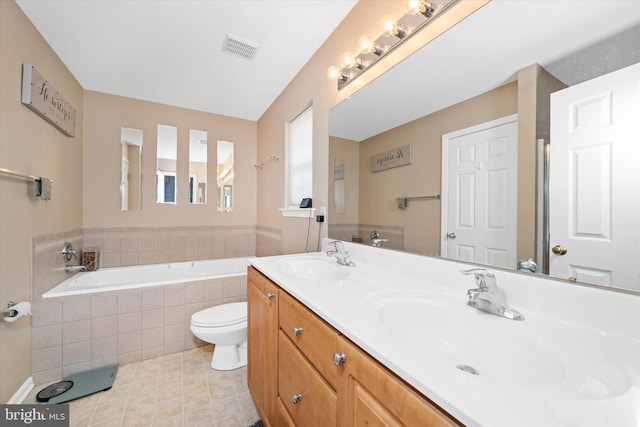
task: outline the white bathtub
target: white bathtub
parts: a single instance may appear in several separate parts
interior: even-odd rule
[[[240,257],[209,260],[121,267],[103,268],[96,271],[78,273],[43,294],[42,298],[50,298],[139,288],[212,279],[246,275],[248,266],[252,257]]]

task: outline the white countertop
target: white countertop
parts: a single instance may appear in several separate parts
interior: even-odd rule
[[[640,427],[640,296],[575,285],[525,274],[494,270],[499,288],[511,306],[525,315],[524,322],[509,320],[468,307],[466,290],[476,287],[472,277],[461,275],[458,270],[475,267],[455,262],[408,254],[344,242],[356,267],[338,266],[348,270],[348,277],[340,280],[319,280],[316,276],[300,279],[281,267],[292,259],[326,257],[325,253],[303,254],[257,258],[250,261],[254,266],[376,359],[466,425],[473,426],[554,426]],[[459,364],[469,365],[478,370],[479,376],[455,368]],[[392,311],[396,302],[419,310]],[[381,312],[397,317],[383,320]],[[452,330],[456,337],[448,337],[442,332]]]

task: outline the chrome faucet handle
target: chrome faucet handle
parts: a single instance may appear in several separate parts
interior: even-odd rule
[[[475,281],[478,287],[478,291],[484,291],[497,294],[497,286],[495,276],[492,272],[486,269],[482,268],[473,268],[466,270],[461,270],[460,272],[465,275],[469,275],[473,274],[475,278]]]
[[[328,245],[332,245],[334,246],[334,250],[328,250],[327,252],[327,256],[330,256],[336,253],[339,253],[344,251],[344,247],[341,241],[337,240],[333,241],[328,242]]]

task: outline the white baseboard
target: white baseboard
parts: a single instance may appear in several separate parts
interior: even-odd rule
[[[34,382],[32,377],[29,377],[15,393],[7,403],[8,404],[19,404],[23,402],[29,394],[34,387]]]

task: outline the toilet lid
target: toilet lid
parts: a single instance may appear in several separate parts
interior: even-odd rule
[[[216,327],[234,325],[246,321],[247,317],[247,302],[238,302],[236,303],[230,303],[212,307],[198,312],[192,315],[191,320],[191,324],[195,326],[206,327]]]

